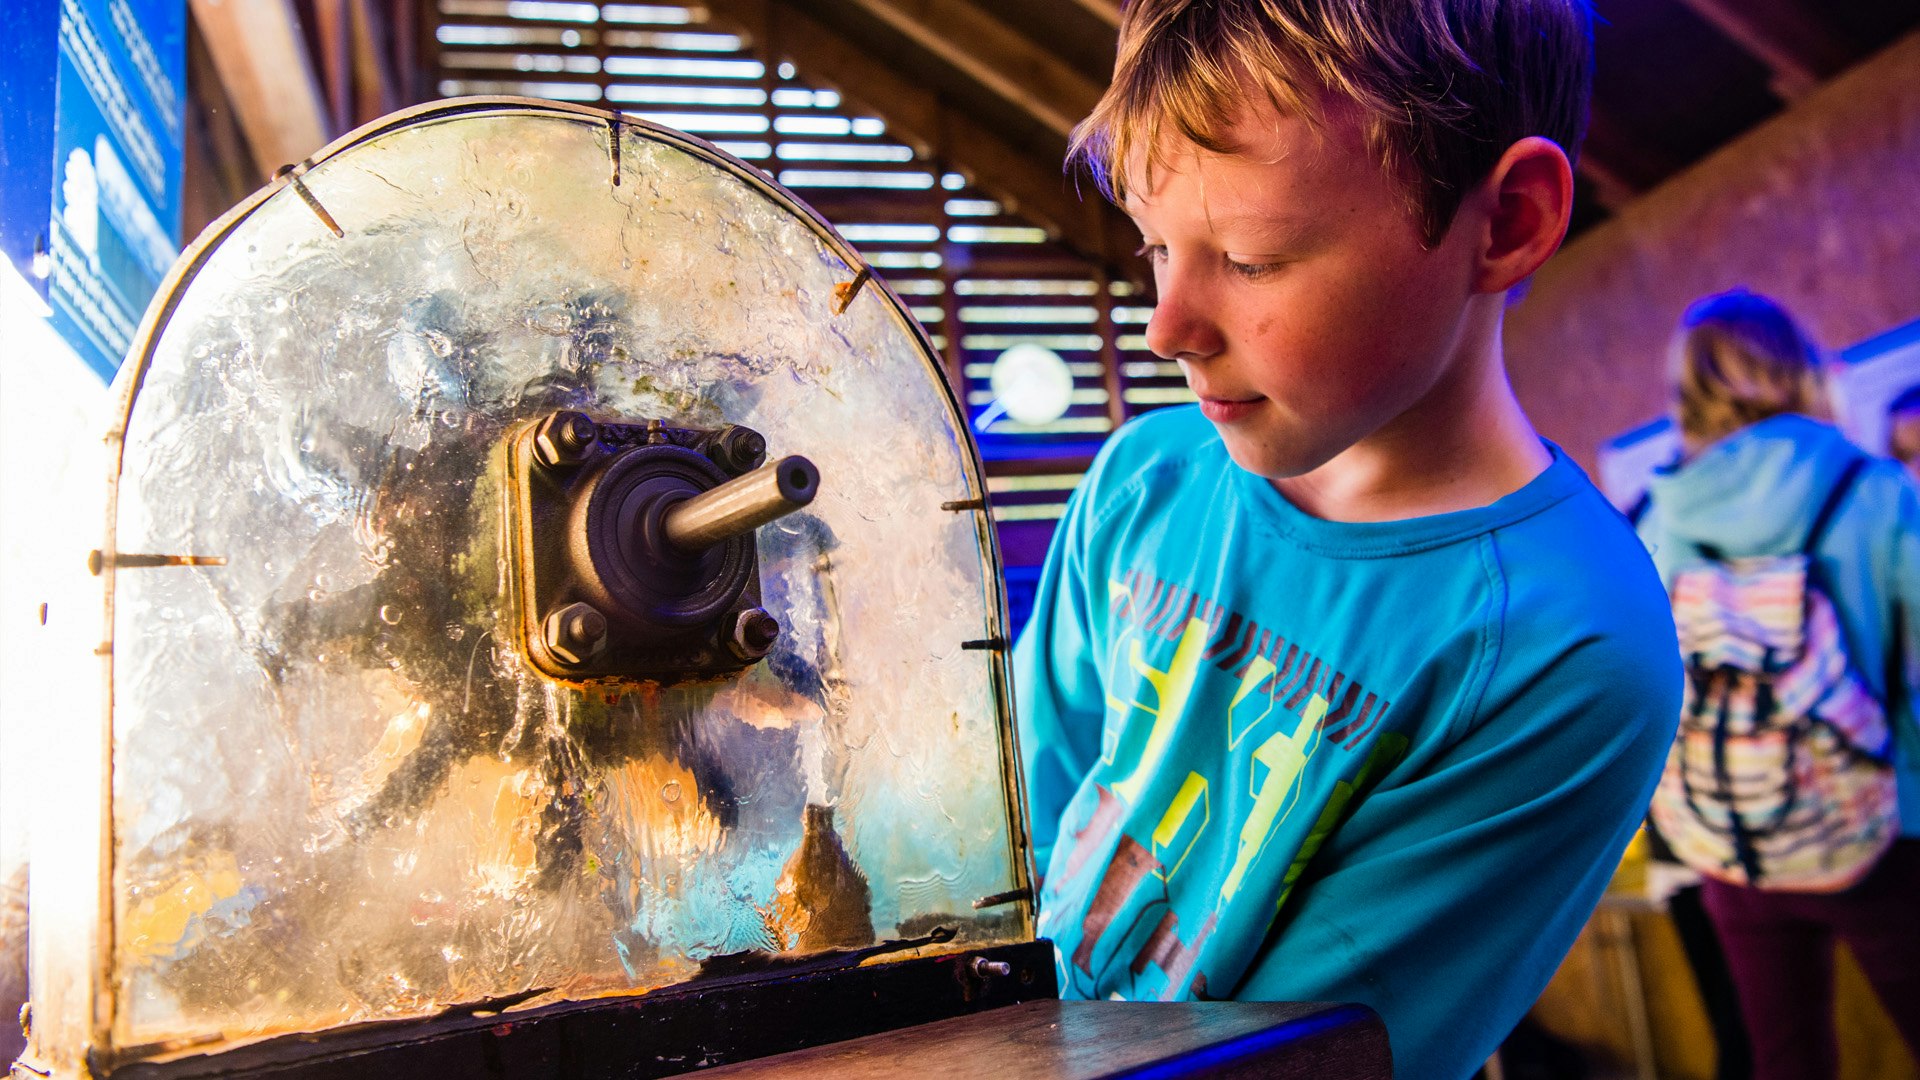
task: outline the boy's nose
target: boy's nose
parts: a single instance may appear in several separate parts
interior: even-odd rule
[[[1217,323],[1205,301],[1204,295],[1166,275],[1160,282],[1158,301],[1146,327],[1145,340],[1148,349],[1160,358],[1170,360],[1203,360],[1223,351],[1224,341]]]

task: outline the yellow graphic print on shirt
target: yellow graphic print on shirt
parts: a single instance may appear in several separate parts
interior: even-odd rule
[[[1355,791],[1404,752],[1404,737],[1380,738],[1351,780],[1326,777],[1312,783],[1314,803],[1301,805],[1315,761],[1330,747],[1354,752],[1374,733],[1388,705],[1329,663],[1205,598],[1137,575],[1109,583],[1109,610],[1118,617],[1106,653],[1108,715],[1095,800],[1084,825],[1064,840],[1066,858],[1047,885],[1053,904],[1043,904],[1043,928],[1070,954],[1067,977],[1107,986],[1123,965],[1131,996],[1205,996],[1206,977],[1198,962],[1207,939],[1229,905],[1256,879],[1280,890],[1265,920],[1277,914],[1313,855],[1341,821]],[[1233,679],[1231,696],[1217,724],[1197,723],[1191,712],[1204,706],[1210,684],[1223,677]],[[1216,731],[1225,744],[1208,751],[1189,744],[1203,731]],[[1050,925],[1049,915],[1082,912],[1076,927]],[[1183,870],[1202,866],[1203,879],[1175,886]],[[1226,779],[1234,805],[1220,806],[1214,791]],[[1269,858],[1287,858],[1285,869],[1254,874]],[[1345,752],[1335,769],[1344,772],[1354,762]],[[1151,661],[1173,645],[1162,669]],[[1285,852],[1271,851],[1274,839],[1285,836]],[[1213,857],[1189,862],[1202,849]],[[1059,902],[1074,894],[1081,904]]]

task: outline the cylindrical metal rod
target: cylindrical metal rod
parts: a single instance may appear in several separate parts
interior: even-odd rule
[[[683,501],[666,512],[662,525],[667,541],[684,550],[697,551],[746,532],[809,504],[817,492],[819,477],[816,467],[803,456],[788,456]]]

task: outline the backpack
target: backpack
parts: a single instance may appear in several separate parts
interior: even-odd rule
[[[1863,682],[1848,652],[1834,606],[1820,583],[1813,552],[1866,463],[1861,457],[1847,468],[1819,511],[1801,549],[1795,554],[1731,558],[1702,546],[1703,564],[1679,572],[1670,593],[1686,675],[1681,721],[1651,806],[1654,823],[1681,862],[1719,881],[1769,890],[1836,893],[1864,877],[1899,832],[1887,710]]]

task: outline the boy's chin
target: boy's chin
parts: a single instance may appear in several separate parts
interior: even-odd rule
[[[1286,480],[1309,473],[1325,464],[1333,455],[1321,453],[1302,446],[1287,444],[1284,440],[1247,438],[1245,434],[1216,425],[1229,456],[1238,467],[1268,480]]]

